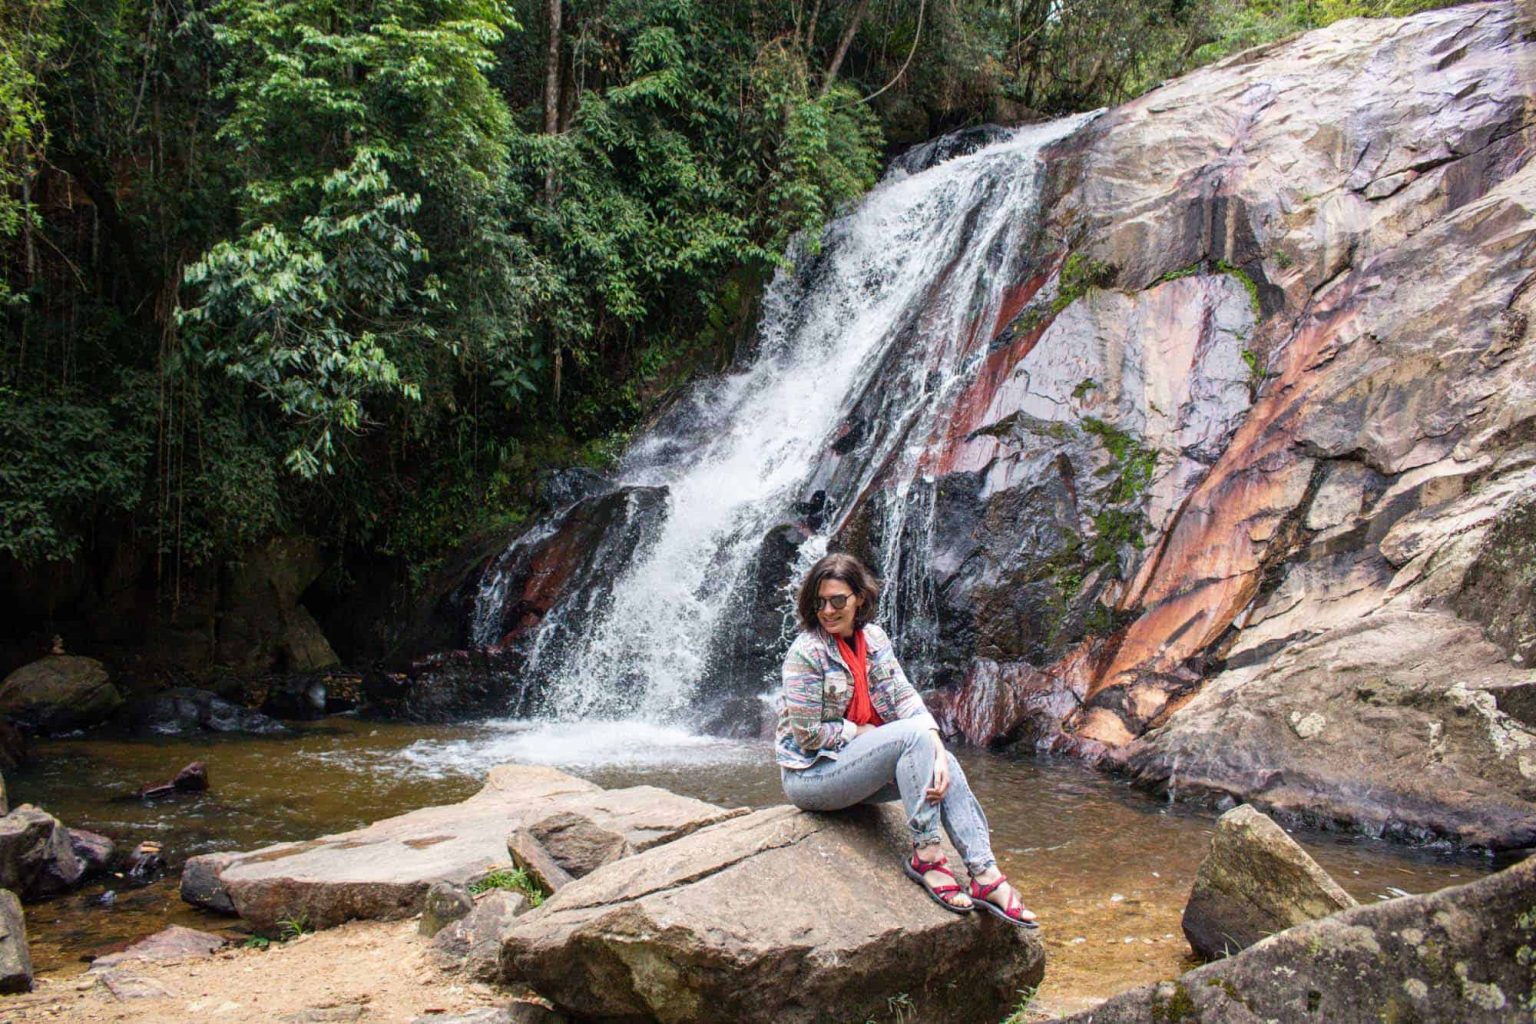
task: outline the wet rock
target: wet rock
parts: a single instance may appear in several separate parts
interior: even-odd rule
[[[446,926],[465,917],[474,909],[475,905],[466,887],[445,882],[437,882],[430,886],[424,898],[418,932],[424,936],[435,936]]]
[[[139,843],[126,857],[125,876],[130,882],[140,885],[148,884],[158,878],[167,867],[162,846],[158,841],[146,840]]]
[[[161,782],[144,784],[134,795],[138,800],[154,800],[182,793],[199,792],[208,790],[207,766],[205,762],[197,761],[184,766],[172,779]]]
[[[573,878],[526,829],[516,829],[507,837],[507,851],[514,865],[528,876],[539,889],[546,893],[554,893],[571,882]]]
[[[110,838],[93,832],[77,829],[67,829],[72,849],[83,865],[85,877],[107,873],[114,868],[116,857],[116,845]]]
[[[1195,953],[1206,960],[1231,955],[1278,931],[1356,906],[1356,902],[1272,820],[1245,804],[1224,814],[1218,821],[1210,852],[1199,868],[1181,921],[1184,933]]]
[[[22,804],[0,818],[0,887],[14,892],[24,900],[31,901],[68,891],[82,879],[86,866],[74,851],[69,832],[56,818],[29,804]]]
[[[237,914],[236,909],[227,890],[219,878],[219,872],[233,860],[236,855],[225,853],[216,853],[191,857],[185,864],[181,877],[179,891],[182,900],[192,905],[227,914]]]
[[[975,919],[946,912],[925,898],[896,867],[910,844],[899,809],[885,805],[820,817],[782,806],[755,812],[603,867],[564,888],[534,913],[519,917],[505,937],[501,959],[503,977],[524,980],[562,1012],[577,1019],[684,1020],[700,1022],[808,1021],[885,1015],[893,992],[907,992],[913,1000],[912,1019],[937,1022],[999,1020],[1018,1002],[1018,991],[1039,984],[1045,960],[1039,940],[988,915]]]
[[[0,770],[10,770],[19,767],[26,758],[26,739],[23,733],[6,718],[0,716]],[[0,808],[0,813],[5,812]]]
[[[1062,1024],[1131,1024],[1160,1020],[1213,1024],[1257,1024],[1262,1021],[1325,1020],[1333,1024],[1377,1024],[1381,1021],[1455,1021],[1459,1024],[1499,1024],[1518,1019],[1532,983],[1527,949],[1536,948],[1536,922],[1530,912],[1536,885],[1536,857],[1471,884],[1359,907],[1288,929],[1231,957],[1184,974],[1181,978],[1116,996],[1093,1010],[1064,1019]]]
[[[538,499],[548,509],[557,510],[612,489],[614,484],[600,474],[582,467],[548,470],[540,476],[538,488]]]
[[[258,930],[271,930],[281,920],[304,914],[313,926],[324,929],[354,918],[397,919],[419,914],[426,891],[438,881],[461,885],[507,864],[507,832],[566,810],[579,810],[611,828],[621,828],[634,848],[655,844],[739,813],[646,787],[608,792],[563,772],[536,766],[506,765],[492,770],[482,791],[462,803],[420,809],[349,833],[269,847],[248,853],[191,858],[184,874],[183,895],[228,903]]]
[[[122,951],[99,957],[92,962],[89,972],[105,973],[129,963],[207,958],[227,944],[226,937],[177,925],[173,925],[137,941]]]
[[[129,709],[130,720],[137,731],[155,735],[185,735],[203,732],[269,735],[287,732],[287,727],[266,715],[234,704],[209,691],[190,688],[175,688],[135,702]]]
[[[505,889],[492,889],[475,900],[473,908],[466,916],[449,924],[436,934],[431,945],[434,958],[441,967],[461,973],[472,980],[488,983],[495,981],[498,972],[501,940],[516,918],[528,908],[527,898],[521,893]]]
[[[266,698],[262,704],[262,712],[275,718],[294,720],[311,720],[321,718],[329,713],[327,678],[320,675],[294,675],[280,678],[268,687]]]
[[[0,994],[11,994],[30,991],[33,981],[32,965],[26,936],[24,916],[20,902],[14,893],[6,889],[0,889]]]
[[[0,685],[0,714],[25,727],[47,734],[54,734],[99,724],[114,714],[124,702],[105,666],[93,658],[67,655],[51,655],[13,671]]]

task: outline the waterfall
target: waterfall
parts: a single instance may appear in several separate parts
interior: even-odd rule
[[[856,208],[827,227],[817,250],[798,252],[795,272],[781,271],[765,293],[758,354],[750,366],[697,388],[681,411],[632,446],[619,466],[619,485],[667,488],[666,515],[614,582],[608,605],[554,652],[539,647],[537,671],[544,679],[541,717],[563,720],[619,719],[688,727],[702,717],[692,703],[729,608],[766,532],[790,518],[815,478],[832,514],[821,525],[829,533],[872,485],[890,492],[882,499],[885,575],[920,590],[922,566],[899,565],[908,505],[931,512],[933,498],[918,476],[922,452],[945,414],[946,396],[970,378],[1000,315],[1004,291],[1028,275],[1023,256],[1036,214],[1040,148],[1072,133],[1092,114],[1008,132],[1002,140],[914,173],[899,165]],[[843,434],[857,405],[867,426],[854,437]],[[801,552],[825,550],[823,534]]]

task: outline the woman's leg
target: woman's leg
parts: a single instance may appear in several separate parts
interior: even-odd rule
[[[790,802],[803,809],[817,811],[840,810],[866,801],[894,779],[899,790],[915,845],[924,846],[938,843],[941,808],[926,801],[923,795],[931,782],[936,751],[926,723],[904,720],[882,726],[855,738],[840,751],[836,760],[822,760],[808,769],[783,771],[783,789]]]
[[[994,867],[996,863],[990,844],[989,826],[979,802],[970,788],[962,768],[953,754],[946,752],[949,766],[950,785],[940,804],[943,826],[973,877]]]

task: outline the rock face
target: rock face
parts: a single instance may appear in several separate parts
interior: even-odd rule
[[[27,727],[45,733],[57,733],[98,724],[112,715],[124,703],[105,666],[95,659],[69,655],[51,655],[15,670],[0,685],[0,716],[6,716]]]
[[[571,1018],[596,1021],[723,1022],[797,1022],[858,1020],[890,1013],[889,999],[902,992],[911,1000],[909,1020],[996,1022],[1017,1003],[1019,991],[1039,984],[1045,959],[1039,940],[988,915],[956,916],[932,904],[898,869],[909,841],[899,809],[885,805],[820,817],[783,806],[763,810],[613,863],[565,887],[536,912],[519,917],[504,938],[501,960],[503,978],[524,981]]]
[[[1208,960],[1235,953],[1274,933],[1358,905],[1341,887],[1272,820],[1245,804],[1224,814],[1218,821],[1210,853],[1199,868],[1182,919],[1183,932],[1197,955]]]
[[[12,890],[24,900],[31,901],[64,892],[76,885],[84,875],[87,866],[75,853],[69,831],[56,818],[29,804],[22,804],[0,819],[0,889]]]
[[[0,889],[0,994],[9,994],[29,991],[32,986],[32,966],[26,937],[24,917],[21,905],[15,894],[5,889]]]
[[[1094,1009],[1063,1020],[1062,1024],[1141,1024],[1146,1021],[1177,1021],[1193,1024],[1259,1024],[1264,1021],[1326,1020],[1332,1024],[1378,1024],[1382,1021],[1455,1021],[1459,1024],[1499,1024],[1528,1018],[1533,986],[1531,949],[1536,949],[1536,921],[1531,894],[1536,893],[1536,857],[1471,884],[1357,908],[1287,930],[1229,958],[1184,974],[1180,979],[1117,996]]]
[[[605,801],[616,809],[609,827],[620,829],[638,844],[659,842],[741,813],[646,787],[649,812],[642,812],[623,791],[606,792],[590,783],[547,767],[507,765],[492,770],[482,791],[460,804],[425,808],[346,833],[239,854],[217,854],[191,858],[183,872],[182,898],[214,910],[229,907],[261,931],[275,929],[279,921],[305,915],[315,928],[331,927],[350,919],[396,919],[418,914],[427,891],[437,881],[461,886],[494,868],[507,866],[506,838],[509,831],[560,812],[578,810],[604,822]]]

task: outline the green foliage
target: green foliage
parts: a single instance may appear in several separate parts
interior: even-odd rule
[[[1142,444],[1130,435],[1095,418],[1089,417],[1082,421],[1083,428],[1098,439],[1111,457],[1111,462],[1098,472],[1109,479],[1105,506],[1092,517],[1096,527],[1094,543],[1088,554],[1088,565],[1114,565],[1122,546],[1128,544],[1139,550],[1143,547],[1146,518],[1137,505],[1156,472],[1157,451]]]
[[[1114,275],[1114,269],[1105,262],[1085,257],[1079,252],[1073,252],[1067,257],[1059,273],[1057,294],[1051,305],[1051,312],[1056,314],[1082,297],[1092,288],[1108,286]]]
[[[1258,353],[1245,347],[1240,354],[1248,371],[1248,383],[1250,392],[1256,394],[1258,389],[1267,378],[1268,374]]]
[[[315,930],[306,911],[302,909],[290,917],[277,920],[279,933],[278,937],[279,941],[289,941]]]
[[[1085,378],[1074,387],[1072,394],[1073,399],[1080,401],[1092,391],[1099,388],[1099,384],[1092,378]]]
[[[1217,271],[1235,277],[1248,293],[1252,310],[1256,315],[1260,313],[1261,306],[1258,286],[1251,276],[1239,268],[1225,261],[1216,260],[1214,266]]]
[[[469,887],[471,894],[477,895],[495,889],[505,889],[521,893],[526,897],[530,905],[534,907],[540,906],[547,896],[534,880],[523,869],[507,868],[494,871],[472,882]]]
[[[1035,986],[1019,991],[1020,999],[1014,1010],[1000,1024],[1027,1024],[1034,1017],[1030,1012],[1030,1006],[1038,991]]]
[[[270,939],[264,936],[254,935],[248,938],[241,944],[242,948],[260,950],[264,951],[268,949],[271,943]]]

